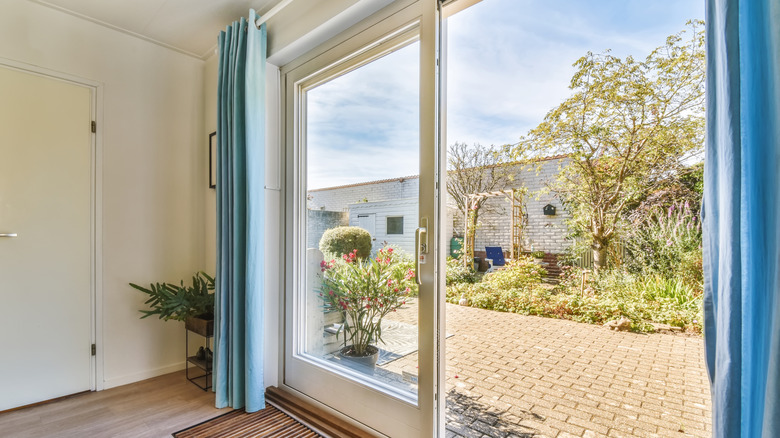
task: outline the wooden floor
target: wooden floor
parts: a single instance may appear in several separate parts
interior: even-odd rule
[[[102,391],[83,394],[55,402],[0,414],[0,435],[4,438],[76,437],[105,438],[112,437],[145,438],[170,437],[172,433],[230,411],[230,409],[215,409],[214,404],[214,394],[200,389],[185,379],[184,372],[181,371],[136,383]]]

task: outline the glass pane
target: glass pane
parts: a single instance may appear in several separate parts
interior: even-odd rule
[[[303,317],[297,322],[305,340],[296,351],[324,366],[407,399],[416,399],[418,332],[417,289],[413,269],[414,234],[418,216],[419,172],[419,45],[414,43],[305,91],[306,155],[306,263]]]

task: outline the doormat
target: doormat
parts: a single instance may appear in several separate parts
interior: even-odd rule
[[[246,413],[243,409],[235,410],[182,430],[172,434],[173,438],[246,438],[253,437],[276,438],[288,437],[315,438],[322,438],[322,436],[270,404],[266,404],[265,409],[252,413]]]

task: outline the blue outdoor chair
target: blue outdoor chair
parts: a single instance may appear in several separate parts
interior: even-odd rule
[[[504,266],[506,264],[502,248],[500,247],[486,247],[486,258],[492,260],[492,264],[491,268],[496,267]]]

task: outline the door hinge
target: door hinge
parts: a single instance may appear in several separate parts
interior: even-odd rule
[[[96,355],[96,344],[92,343],[94,344],[91,344],[91,355],[94,356]]]
[[[92,133],[96,133],[96,121],[91,121],[91,131]]]

